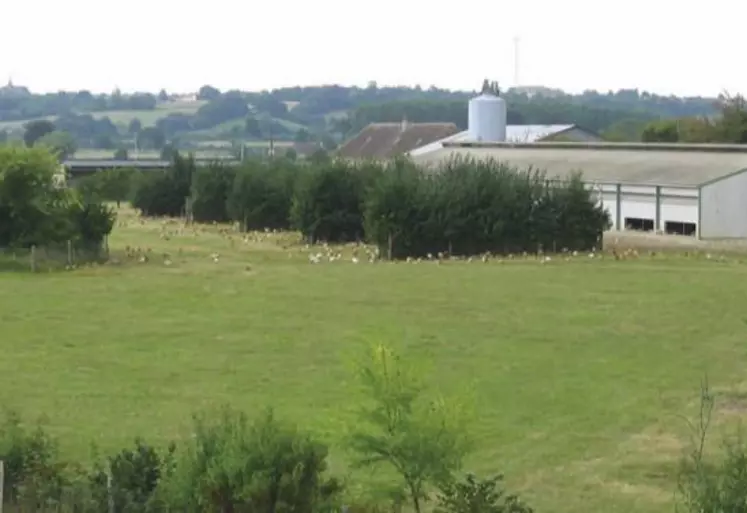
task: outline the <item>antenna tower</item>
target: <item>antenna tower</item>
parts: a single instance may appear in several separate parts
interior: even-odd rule
[[[514,87],[518,87],[520,85],[519,81],[520,59],[520,39],[518,35],[514,37]]]

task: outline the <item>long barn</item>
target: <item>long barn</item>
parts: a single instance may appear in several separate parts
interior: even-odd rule
[[[425,166],[437,166],[453,158],[488,159],[505,162],[520,169],[544,169],[549,179],[565,179],[575,172],[580,172],[584,181],[607,210],[615,230],[631,229],[691,235],[704,239],[747,239],[747,145],[707,145],[619,143],[544,143],[524,144],[471,142],[447,144],[442,148],[413,157],[415,162]]]

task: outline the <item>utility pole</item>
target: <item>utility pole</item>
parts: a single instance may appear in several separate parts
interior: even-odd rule
[[[520,40],[518,35],[514,37],[514,87],[519,87],[519,71],[520,67],[519,63],[520,53],[519,47],[520,45]]]

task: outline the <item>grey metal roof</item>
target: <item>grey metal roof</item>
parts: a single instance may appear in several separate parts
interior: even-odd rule
[[[506,125],[506,142],[515,143],[534,143],[551,136],[557,135],[575,128],[583,131],[583,129],[574,124],[559,124],[555,125]],[[471,142],[471,134],[466,130],[417,148],[408,153],[412,156],[418,156],[439,149],[445,145],[451,143]]]
[[[584,180],[593,182],[683,186],[694,187],[726,176],[741,170],[747,170],[747,146],[738,147],[714,146],[700,148],[696,146],[675,148],[667,145],[630,145],[558,143],[537,143],[529,145],[461,145],[456,144],[412,158],[417,163],[428,166],[438,165],[454,157],[473,158],[480,160],[495,159],[523,169],[530,167],[546,170],[548,177],[566,177],[577,170],[582,172]]]

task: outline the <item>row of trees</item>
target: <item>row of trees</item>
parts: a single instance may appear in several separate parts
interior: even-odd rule
[[[86,113],[110,110],[151,110],[155,108],[159,98],[155,94],[145,93],[126,95],[116,90],[111,94],[94,94],[88,91],[47,93],[48,94],[33,94],[24,87],[10,85],[0,88],[0,121],[12,121],[64,115],[75,113]]]
[[[100,202],[86,197],[76,190],[64,186],[64,174],[54,154],[43,148],[29,148],[14,146],[0,146],[0,248],[20,248],[66,246],[69,242],[88,250],[96,257],[105,238],[111,231],[114,223],[114,213]]]
[[[9,415],[0,427],[0,460],[5,461],[5,499],[8,504],[32,511],[124,512],[225,512],[240,511],[333,513],[348,505],[355,511],[399,510],[407,503],[418,513],[426,502],[435,501],[435,510],[442,513],[528,513],[532,511],[515,496],[506,493],[500,476],[483,479],[462,472],[464,461],[472,448],[469,426],[470,415],[464,400],[444,399],[427,391],[422,374],[400,360],[392,350],[379,345],[357,368],[357,375],[367,397],[343,442],[355,466],[386,470],[398,479],[388,480],[384,488],[357,494],[349,481],[331,476],[328,470],[328,447],[310,432],[278,419],[271,409],[251,419],[244,414],[228,408],[194,417],[192,436],[159,451],[138,438],[132,446],[87,468],[60,459],[56,443],[43,429],[26,430],[17,415]]]
[[[610,225],[608,215],[585,188],[580,175],[563,182],[551,181],[539,170],[519,170],[494,161],[453,160],[436,170],[424,170],[403,159],[384,164],[372,163],[355,164],[342,160],[325,160],[297,163],[284,158],[268,162],[250,161],[237,168],[218,163],[198,168],[193,159],[176,155],[171,169],[131,174],[132,204],[146,216],[172,216],[189,215],[201,222],[238,222],[247,230],[296,229],[311,241],[345,242],[365,240],[379,246],[381,254],[396,258],[446,252],[457,255],[498,252],[581,250],[596,247],[603,231]],[[126,171],[110,171],[82,180],[81,187],[99,191],[109,199],[122,201],[127,195]]]
[[[642,141],[647,142],[686,143],[728,143],[747,144],[747,101],[741,96],[722,95],[719,100],[719,115],[713,118],[707,117],[690,117],[662,120],[650,123],[642,130]]]

